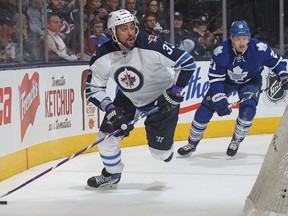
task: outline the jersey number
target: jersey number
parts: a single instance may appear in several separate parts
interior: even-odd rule
[[[212,60],[214,59],[211,59],[210,64],[210,69],[214,70],[215,72],[216,68],[216,65],[214,61]]]
[[[167,44],[163,44],[163,49],[168,51],[168,54],[171,55],[173,51]]]
[[[279,57],[273,52],[275,51],[271,50],[271,56],[275,58]]]

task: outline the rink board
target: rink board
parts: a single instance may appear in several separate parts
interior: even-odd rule
[[[97,132],[104,113],[99,110],[85,99],[84,88],[87,66],[75,66],[57,67],[1,71],[0,76],[1,81],[0,88],[0,181],[32,167],[48,161],[69,156],[95,142]],[[175,135],[175,140],[186,140],[188,136],[191,122],[194,116],[195,111],[199,105],[209,86],[207,78],[207,73],[209,66],[209,62],[198,62],[196,70],[190,82],[183,91],[184,101],[181,105],[178,126]],[[260,134],[273,133],[276,129],[287,103],[287,93],[277,89],[273,93],[269,92],[261,94],[255,121],[249,134]],[[238,107],[234,107],[231,115],[223,117],[214,116],[205,133],[204,138],[212,137],[231,136],[238,113]],[[136,124],[129,138],[125,138],[120,145],[124,147],[146,144],[146,138],[143,119]],[[267,69],[263,75],[263,88],[271,84],[274,79]],[[113,81],[109,81],[108,93],[112,99],[116,90],[116,86]],[[236,94],[228,100],[233,102],[238,100]],[[98,151],[96,147],[90,151]]]

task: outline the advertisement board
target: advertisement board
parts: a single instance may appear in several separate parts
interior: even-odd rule
[[[93,133],[97,133],[104,113],[86,100],[85,95],[85,81],[89,71],[86,66],[66,66],[64,67],[57,67],[1,71],[0,76],[1,81],[0,86],[0,157],[38,144],[60,139]],[[203,98],[209,87],[207,72],[209,67],[209,62],[198,62],[196,70],[188,84],[183,91],[184,100],[181,104],[179,124],[190,124],[193,118],[195,111]],[[263,84],[262,89],[275,84],[275,87],[271,87],[268,91],[261,94],[259,104],[257,111],[256,118],[260,118],[277,117],[281,116],[287,103],[287,93],[282,89],[276,86],[275,83],[277,79],[267,68],[263,73]],[[237,106],[233,108],[232,114],[221,118],[214,114],[212,121],[227,120],[231,120],[236,118],[238,114],[238,108]],[[116,90],[116,85],[114,81],[109,80],[107,92],[113,100]],[[232,97],[228,97],[230,102],[234,102],[238,100],[236,92]],[[135,128],[144,128],[143,119],[135,125]]]

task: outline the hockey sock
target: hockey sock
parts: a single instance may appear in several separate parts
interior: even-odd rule
[[[238,143],[242,142],[248,133],[252,125],[252,121],[245,120],[240,118],[241,117],[238,117],[236,123],[234,132],[233,136],[233,140],[236,140],[240,142]]]
[[[209,123],[201,123],[197,121],[194,119],[191,124],[190,132],[188,140],[189,143],[192,144],[197,145],[200,141],[202,138],[208,124]]]

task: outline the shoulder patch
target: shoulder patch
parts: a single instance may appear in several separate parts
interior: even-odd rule
[[[157,36],[153,35],[149,35],[148,38],[148,44],[150,44],[151,42],[155,42],[153,43],[157,42]]]
[[[262,42],[260,42],[255,45],[257,46],[259,51],[264,51],[265,52],[266,51],[268,47],[266,46],[268,45]]]
[[[213,53],[216,57],[217,55],[222,53],[223,51],[223,46],[219,46],[215,48],[213,52]]]

